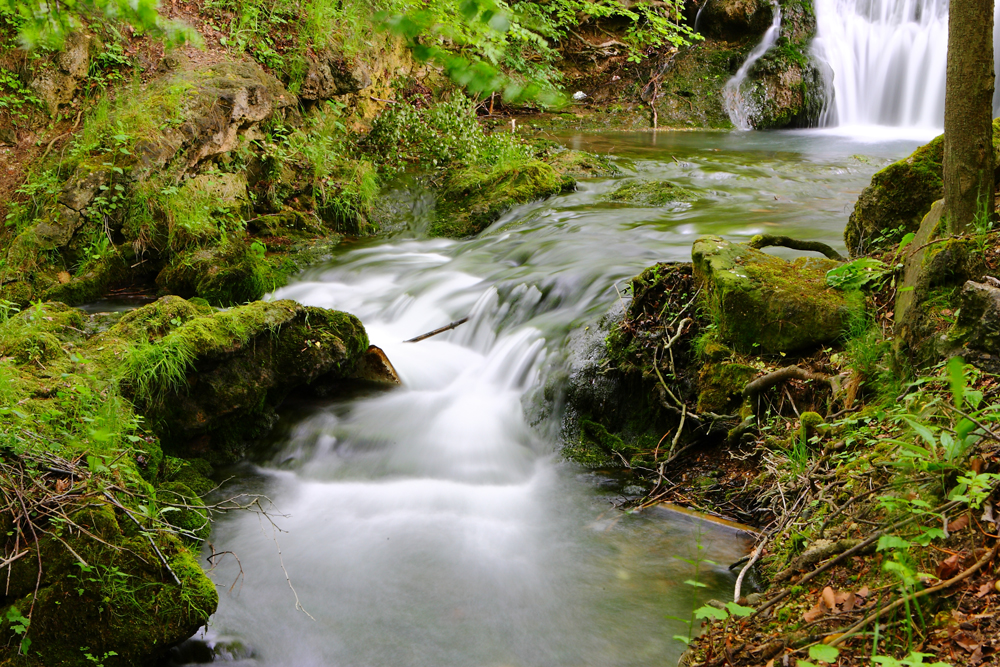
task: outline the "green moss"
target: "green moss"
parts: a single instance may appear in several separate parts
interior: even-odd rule
[[[704,286],[704,299],[718,328],[719,338],[739,352],[771,354],[806,350],[838,339],[847,329],[851,321],[864,307],[864,297],[858,292],[845,293],[828,287],[825,280],[826,272],[839,264],[827,259],[800,258],[790,262],[740,244],[729,243],[718,237],[704,237],[695,242],[692,254],[696,276]]]
[[[943,134],[915,150],[911,155],[884,168],[873,176],[870,184],[862,192],[849,219],[844,235],[845,243],[852,255],[861,255],[895,245],[904,234],[917,231],[921,221],[934,202],[943,197],[942,165],[943,159]],[[993,122],[993,140],[995,159],[1000,160],[1000,118]]]
[[[563,177],[585,178],[613,177],[621,174],[621,170],[606,156],[573,150],[560,149],[548,151],[542,158]]]
[[[532,160],[523,163],[506,165],[487,171],[471,168],[451,173],[443,188],[438,204],[437,218],[429,229],[430,236],[443,236],[459,238],[478,234],[513,206],[533,201],[571,189],[574,185],[573,180],[560,176],[552,166],[538,160]]]
[[[751,381],[758,373],[757,369],[746,364],[722,362],[705,364],[701,369],[698,376],[698,398],[697,409],[699,413],[712,412],[718,414],[726,414],[735,413],[742,403],[742,393],[747,383]]]
[[[629,180],[622,183],[605,197],[610,202],[653,207],[660,207],[681,202],[688,202],[696,199],[697,195],[693,192],[665,181],[635,180]]]

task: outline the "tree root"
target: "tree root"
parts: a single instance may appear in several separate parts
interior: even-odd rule
[[[816,241],[806,241],[792,238],[787,236],[764,234],[753,236],[748,244],[750,248],[757,249],[773,246],[777,246],[806,251],[818,252],[830,259],[841,262],[849,261],[832,247],[824,243]]]

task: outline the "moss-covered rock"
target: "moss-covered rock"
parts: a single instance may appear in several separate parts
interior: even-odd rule
[[[240,458],[248,440],[260,437],[274,425],[275,409],[294,388],[317,381],[351,377],[360,358],[369,347],[367,336],[359,320],[348,314],[316,308],[308,308],[291,301],[259,302],[180,323],[159,339],[143,346],[128,340],[124,354],[124,386],[171,452],[205,457],[218,462]],[[98,338],[106,347],[121,346],[121,327],[117,324]],[[156,302],[137,311],[159,309]]]
[[[843,334],[852,317],[856,317],[865,307],[860,293],[844,293],[826,286],[826,272],[840,264],[828,259],[800,258],[790,262],[743,245],[727,242],[720,237],[710,236],[696,240],[692,252],[695,274],[703,286],[704,299],[718,327],[718,338],[739,352],[771,354],[803,351],[834,341]]]
[[[959,354],[967,361],[990,373],[1000,373],[1000,289],[991,285],[967,281],[958,296],[960,307],[954,324],[949,330],[940,347],[945,354]]]
[[[742,109],[750,126],[755,129],[773,129],[793,127],[812,127],[818,125],[827,98],[826,85],[820,64],[811,54],[811,44],[816,32],[816,18],[812,3],[796,0],[782,0],[780,4],[782,13],[779,35],[774,45],[751,67],[746,80],[741,87]]]
[[[429,229],[429,235],[459,238],[476,235],[494,222],[505,212],[514,206],[544,198],[573,188],[576,182],[570,177],[561,176],[551,165],[539,160],[531,160],[526,162],[502,167],[486,172],[473,168],[451,173],[439,196],[437,208],[437,217]]]
[[[870,184],[861,193],[850,216],[844,235],[845,244],[852,255],[862,255],[897,244],[904,234],[917,231],[922,220],[934,202],[943,196],[942,166],[943,156],[943,134],[915,150],[911,155],[880,170],[873,176]],[[993,123],[993,141],[995,158],[1000,159],[1000,118]]]
[[[896,295],[894,310],[894,336],[893,345],[898,363],[905,367],[922,368],[932,365],[964,343],[961,332],[953,342],[949,341],[948,331],[953,322],[953,315],[961,306],[960,291],[967,281],[980,281],[990,273],[983,250],[996,244],[1000,235],[995,233],[976,239],[965,237],[947,238],[944,220],[944,200],[937,200],[923,219],[905,255],[903,273]]]
[[[623,203],[636,206],[659,207],[695,200],[697,196],[694,192],[666,181],[638,180],[629,180],[622,183],[606,196],[607,201],[615,203]]]
[[[619,175],[621,171],[609,157],[576,150],[568,150],[555,147],[544,156],[544,161],[565,178],[589,178],[610,177]]]
[[[697,409],[699,413],[709,412],[719,414],[737,413],[743,401],[742,393],[746,385],[758,374],[758,370],[752,366],[736,361],[723,361],[705,364],[701,369],[698,376],[698,396]]]

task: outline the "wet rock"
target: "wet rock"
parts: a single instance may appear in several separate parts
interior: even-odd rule
[[[851,319],[864,311],[863,299],[859,292],[845,293],[826,286],[825,273],[840,264],[824,258],[799,258],[791,262],[715,236],[709,236],[696,240],[692,253],[696,279],[703,285],[703,295],[717,325],[719,339],[739,352],[771,354],[804,351],[832,342],[842,335]]]
[[[372,82],[370,73],[367,67],[359,61],[351,61],[337,54],[327,51],[309,60],[308,69],[299,93],[302,100],[324,100],[339,96],[358,92],[370,86]]]
[[[486,173],[473,169],[450,173],[437,204],[438,216],[429,229],[429,235],[457,238],[472,236],[482,231],[513,206],[537,200],[572,189],[576,182],[570,177],[561,176],[551,165],[539,160],[533,160],[524,164]]]
[[[661,207],[682,202],[688,202],[696,198],[695,193],[679,186],[674,185],[666,181],[630,180],[621,184],[606,196],[607,201],[615,203],[625,203],[639,206],[656,207]]]
[[[811,44],[816,32],[816,18],[811,3],[781,2],[782,15],[778,38],[775,43],[750,69],[747,80],[742,87],[749,122],[754,129],[772,129],[792,127],[813,127],[818,125],[826,99],[826,86],[833,74],[825,71],[826,67],[811,55]]]
[[[895,245],[904,234],[917,231],[922,220],[934,202],[943,196],[942,166],[943,156],[943,134],[915,150],[911,155],[884,168],[873,176],[870,185],[863,190],[851,214],[844,234],[845,244],[853,256],[861,255]],[[1000,160],[1000,118],[993,123],[993,140],[995,159]]]
[[[707,0],[698,18],[698,30],[707,36],[728,41],[759,41],[773,21],[773,9],[771,3],[766,0]]]
[[[358,379],[379,384],[390,385],[400,385],[401,382],[395,369],[383,350],[375,346],[370,346],[360,358],[354,377]]]

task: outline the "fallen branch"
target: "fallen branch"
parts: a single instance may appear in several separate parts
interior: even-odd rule
[[[451,330],[468,321],[470,317],[466,317],[453,322],[447,325],[421,335],[405,341],[407,343],[412,343],[419,342],[426,339],[447,331]]]
[[[818,252],[830,259],[841,262],[849,261],[832,247],[824,243],[816,241],[806,241],[792,238],[787,236],[764,234],[753,236],[748,244],[750,248],[757,249],[773,246],[777,246],[806,251]]]

